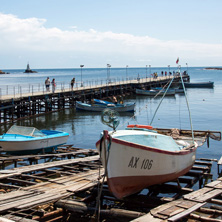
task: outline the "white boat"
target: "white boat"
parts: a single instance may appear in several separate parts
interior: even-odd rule
[[[147,90],[140,89],[136,89],[136,94],[139,95],[155,96],[161,96],[166,92],[165,96],[166,95],[167,96],[174,96],[175,94],[175,90],[173,89],[167,91],[167,92],[165,90],[159,90],[155,89]]]
[[[87,111],[100,112],[107,108],[109,108],[118,112],[134,112],[135,107],[135,103],[116,104],[112,103],[108,104],[90,104],[84,103],[77,101],[76,104],[76,109],[81,110]]]
[[[120,199],[127,196],[138,192],[145,188],[155,184],[163,183],[175,179],[189,171],[192,167],[194,163],[196,155],[196,151],[198,144],[201,145],[206,139],[208,133],[202,134],[201,138],[196,139],[195,143],[193,143],[192,138],[188,137],[186,141],[184,135],[182,141],[178,134],[175,138],[159,133],[148,126],[134,125],[125,130],[119,130],[110,132],[104,131],[101,138],[96,144],[101,156],[102,162],[106,170],[109,189],[114,195],[116,197]]]
[[[192,122],[190,117],[191,130],[167,129],[154,129],[150,126],[146,125],[130,125],[124,130],[116,130],[119,124],[118,115],[111,110],[107,110],[102,113],[101,121],[105,124],[113,128],[113,131],[105,131],[101,134],[101,139],[95,144],[100,154],[103,165],[105,169],[105,173],[110,191],[114,194],[114,196],[120,199],[132,194],[136,193],[152,185],[158,184],[174,180],[180,176],[186,174],[192,167],[195,161],[197,147],[202,145],[210,137],[217,140],[221,140],[221,132],[205,131],[194,131],[192,127]],[[137,94],[152,95],[151,90],[144,90],[136,89]],[[173,81],[173,78],[164,94],[168,92],[175,94],[175,91],[168,90],[168,89]],[[152,123],[156,113],[155,112],[150,124]],[[162,101],[161,99],[159,106],[156,108],[158,109]],[[158,93],[153,90],[155,95]]]
[[[60,145],[62,145],[66,143],[69,136],[69,134],[65,132],[50,130],[39,130],[34,127],[29,127],[19,126],[13,125],[6,133],[0,136],[0,148],[1,146],[4,151],[11,153],[16,153],[20,154],[29,153],[37,153],[42,151],[46,152],[47,151],[51,151],[55,149]]]

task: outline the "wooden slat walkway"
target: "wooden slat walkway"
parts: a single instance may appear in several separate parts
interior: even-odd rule
[[[201,189],[198,190],[185,195],[181,199],[173,201],[169,203],[161,205],[153,209],[147,214],[131,221],[136,222],[146,222],[144,221],[155,222],[168,221],[172,222],[180,220],[185,217],[189,217],[193,218],[197,217],[205,222],[209,217],[209,221],[222,221],[221,219],[213,218],[215,211],[209,210],[212,214],[207,216],[203,216],[195,214],[195,211],[201,211],[201,207],[208,203],[208,204],[212,202],[218,204],[222,204],[222,200],[213,199],[216,197],[221,196],[222,192],[222,178],[218,178],[217,180],[210,183]],[[217,211],[217,215],[222,215],[222,210],[221,212]],[[207,210],[204,211],[207,212]]]
[[[0,173],[0,179],[8,178],[8,177],[21,175],[23,173],[27,173],[33,171],[37,171],[52,167],[57,167],[70,164],[81,162],[86,162],[99,160],[99,155],[94,156],[88,157],[83,158],[71,159],[59,161],[49,162],[36,165],[25,166],[23,167],[15,168],[8,170],[1,170]]]
[[[65,197],[69,196],[75,192],[84,190],[96,185],[98,182],[99,170],[97,169],[79,173],[67,176],[63,176],[55,179],[50,179],[50,181],[42,182],[35,185],[30,186],[22,188],[18,190],[10,192],[11,193],[0,194],[0,212],[4,212],[10,209],[16,208],[17,209],[23,209],[42,204],[58,200]],[[29,172],[42,170],[47,168],[54,167],[62,166],[79,162],[80,163],[86,163],[91,161],[95,161],[99,160],[99,156],[98,155],[94,156],[68,160],[64,160],[41,164],[22,167],[10,170],[10,171],[5,170],[5,175],[1,170],[0,178],[8,178],[13,176],[17,176]],[[103,169],[100,169],[100,173],[103,174]]]
[[[159,76],[156,78],[141,78],[140,81],[136,80],[128,80],[122,81],[110,82],[109,84],[103,83],[105,84],[100,84],[92,86],[75,87],[72,91],[70,88],[62,89],[63,90],[56,89],[56,93],[75,92],[83,90],[86,90],[99,89],[103,87],[118,86],[118,85],[137,84],[153,82],[159,82],[165,80],[171,81],[170,80],[174,77],[172,76]],[[29,97],[34,96],[38,96],[50,94],[54,94],[52,92],[40,91],[38,92],[20,93],[13,95],[14,94],[8,95],[0,95],[0,101],[3,100],[1,101],[7,100],[13,98]],[[181,77],[175,77],[175,79],[179,79]]]

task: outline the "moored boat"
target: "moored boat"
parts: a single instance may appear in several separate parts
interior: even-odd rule
[[[160,96],[164,95],[165,92],[165,96],[173,96],[175,95],[175,91],[174,89],[166,90],[168,91],[164,90],[159,90],[155,89],[147,90],[140,89],[136,89],[136,94],[139,95],[155,96]]]
[[[114,103],[109,101],[101,100],[97,99],[93,99],[94,104],[98,104],[103,105],[113,104],[114,106]]]
[[[214,86],[214,82],[208,81],[210,82],[198,82],[194,83],[190,82],[184,82],[185,87],[188,88],[213,88]]]
[[[184,91],[181,87],[181,89],[178,87],[174,88],[171,88],[167,90],[170,91],[172,92],[175,91],[175,93],[184,93]],[[166,89],[161,88],[163,87],[156,87],[151,89],[159,91],[161,91],[165,92],[166,90]]]
[[[69,136],[69,134],[65,132],[50,130],[39,130],[34,127],[30,127],[20,126],[13,125],[6,133],[0,136],[0,145],[4,151],[5,151],[9,153],[19,154],[30,153],[37,153],[42,151],[46,152],[54,150],[60,145],[62,145],[66,143]]]
[[[161,133],[160,129],[152,129],[152,126],[130,125],[127,129],[109,132],[105,130],[100,139],[96,144],[101,156],[102,162],[106,170],[109,189],[117,198],[122,198],[140,191],[152,185],[162,183],[175,179],[189,171],[192,167],[195,160],[197,147],[205,141],[209,132],[197,131],[195,135],[202,135],[196,138],[194,144],[191,137],[187,137],[187,130],[186,133],[186,140],[185,136],[180,134],[183,131],[176,130],[176,137],[174,129],[173,136],[163,135],[167,132]],[[220,134],[217,138],[220,139]]]
[[[112,103],[108,104],[90,104],[84,103],[77,101],[76,104],[76,109],[81,110],[87,111],[100,112],[107,108],[109,108],[116,111],[121,112],[134,112],[135,107],[135,103],[116,104]]]

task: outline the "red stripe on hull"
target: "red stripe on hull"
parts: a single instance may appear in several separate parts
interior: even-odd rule
[[[172,151],[164,150],[164,149],[162,150],[157,148],[145,146],[143,145],[137,144],[130,142],[125,141],[117,139],[118,138],[112,138],[112,143],[116,143],[119,144],[124,145],[131,148],[140,149],[150,151],[157,153],[162,153],[172,155],[186,155],[190,153],[195,151],[197,148],[197,146],[194,147],[190,149],[183,149],[179,151]]]
[[[108,178],[108,183],[110,192],[113,193],[114,196],[119,199],[123,199],[122,198],[138,192],[152,185],[163,183],[177,178],[182,175],[186,174],[192,167],[193,166],[191,166],[177,173],[169,174],[154,176],[138,176],[120,177]]]

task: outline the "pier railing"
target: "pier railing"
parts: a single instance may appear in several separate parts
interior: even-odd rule
[[[139,83],[144,83],[153,81],[157,81],[169,79],[174,78],[171,76],[161,76],[156,78],[150,77],[140,78],[130,77],[126,79],[122,78],[110,78],[109,80],[105,79],[95,79],[87,80],[81,83],[82,82],[76,82],[72,90],[70,83],[64,82],[56,82],[56,85],[54,93],[73,91],[84,89],[97,88],[108,86],[112,86],[124,84]],[[20,98],[26,96],[42,95],[47,94],[53,93],[52,91],[52,87],[50,84],[50,91],[46,90],[45,84],[35,83],[37,84],[22,84],[14,86],[10,85],[7,85],[1,88],[0,89],[0,98],[1,100],[14,98]]]

